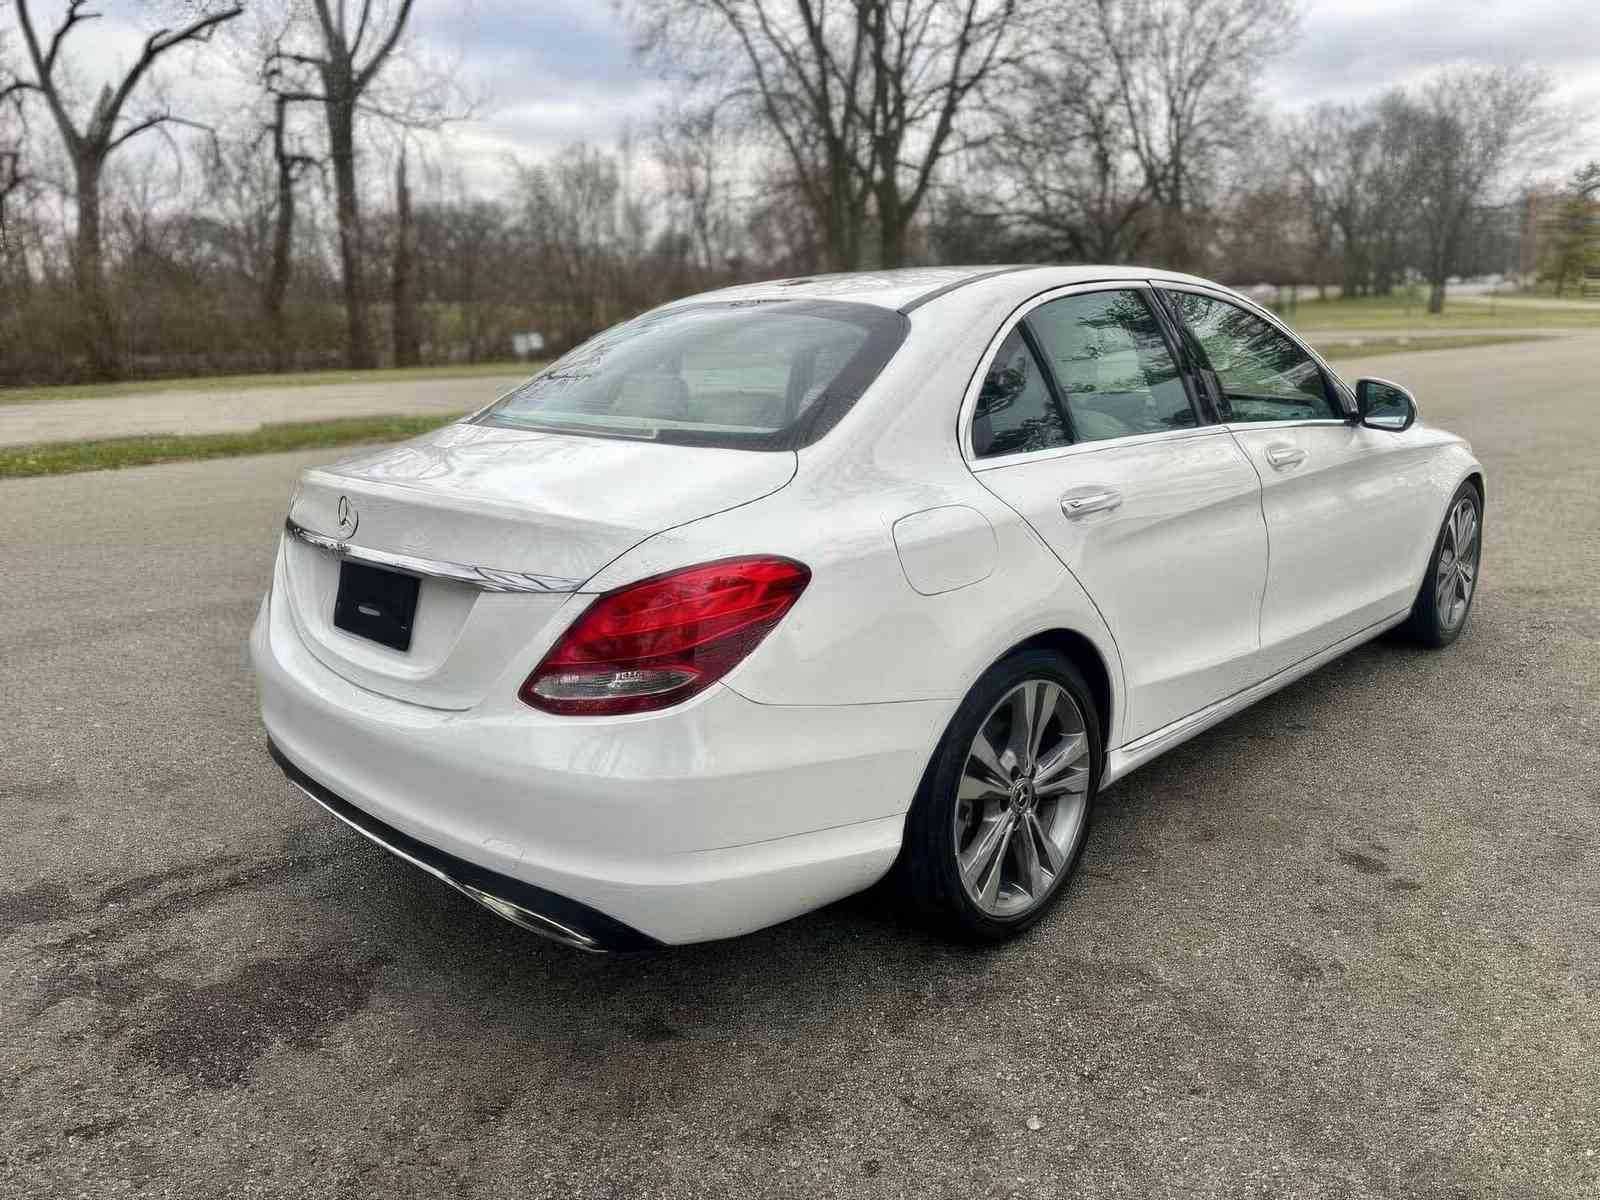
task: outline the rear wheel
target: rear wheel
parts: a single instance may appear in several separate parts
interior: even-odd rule
[[[1065,888],[1083,847],[1102,758],[1098,719],[1089,689],[1071,663],[1053,652],[1035,650],[1016,653],[987,671],[958,709],[925,775],[908,821],[899,872],[901,888],[913,906],[942,932],[962,938],[993,941],[1012,936],[1037,920]]]
[[[1409,635],[1426,646],[1440,648],[1451,644],[1465,628],[1475,594],[1482,549],[1482,500],[1472,483],[1464,483],[1453,497],[1438,535],[1434,551],[1405,628]]]

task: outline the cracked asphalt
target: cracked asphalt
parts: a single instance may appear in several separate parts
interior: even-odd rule
[[[1067,901],[1021,942],[988,952],[948,947],[899,922],[872,893],[752,937],[639,958],[588,959],[532,939],[355,837],[294,793],[265,755],[243,650],[292,478],[313,456],[268,457],[0,483],[0,1196],[808,1197],[1593,1197],[1600,1193],[1600,410],[1600,337],[1556,341],[1374,359],[1371,371],[1415,385],[1426,415],[1471,437],[1490,474],[1483,585],[1469,632],[1444,654],[1375,642],[1157,761],[1108,791]]]

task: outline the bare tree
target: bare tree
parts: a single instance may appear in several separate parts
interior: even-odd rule
[[[706,272],[726,269],[735,255],[739,232],[733,209],[729,161],[736,153],[720,103],[677,108],[662,115],[653,131],[653,152],[664,178],[667,197],[691,243],[697,265]]]
[[[675,0],[670,4],[637,3],[634,9],[642,49],[685,79],[715,88],[719,98],[746,103],[752,117],[775,143],[786,170],[822,227],[829,267],[852,270],[863,263],[869,209],[877,219],[879,264],[897,267],[907,258],[907,234],[928,193],[939,165],[963,144],[960,119],[997,66],[1013,26],[1018,0],[849,0],[830,6],[826,0]]]
[[[879,231],[881,264],[887,268],[903,265],[908,231],[941,162],[964,145],[957,122],[968,102],[994,73],[1018,9],[1015,0],[857,0],[865,14],[871,65],[871,101],[869,112],[870,171]]]
[[[273,115],[265,130],[271,146],[274,182],[273,227],[270,263],[263,291],[263,307],[271,332],[273,369],[280,372],[288,368],[291,352],[285,307],[293,269],[294,243],[298,203],[298,183],[303,173],[319,164],[315,157],[296,150],[291,143],[289,129],[289,101],[281,95],[273,97]]]
[[[1136,154],[1119,80],[1094,39],[1086,40],[1077,12],[1057,15],[1027,63],[1017,69],[1014,93],[1021,99],[999,106],[996,132],[981,159],[1001,187],[993,199],[1018,225],[1025,253],[1058,259],[1101,262],[1126,262],[1141,256],[1152,238],[1155,189]]]
[[[24,140],[26,129],[21,106],[21,93],[13,90],[9,96],[0,97],[0,289],[8,282],[10,260],[13,252],[8,223],[14,199],[23,195],[34,183],[24,164]]]
[[[532,256],[535,269],[545,291],[542,301],[559,323],[555,338],[563,347],[576,344],[611,322],[610,304],[619,235],[618,213],[621,182],[617,160],[592,146],[578,144],[570,146],[550,162],[521,168],[518,189],[524,199],[520,232]]]
[[[274,91],[287,101],[320,104],[326,120],[329,159],[334,177],[341,266],[347,321],[347,359],[353,369],[376,366],[365,277],[365,242],[357,174],[356,116],[404,36],[414,0],[309,0],[314,19],[308,30],[291,29],[288,44],[277,47],[269,74]]]
[[[1319,299],[1327,299],[1327,284],[1333,267],[1338,230],[1336,211],[1342,177],[1338,167],[1345,110],[1329,105],[1320,105],[1298,119],[1291,119],[1280,132],[1280,144],[1291,191],[1307,227],[1308,236],[1306,261],[1301,265],[1306,277],[1317,285]]]
[[[1424,274],[1430,285],[1428,312],[1443,312],[1448,278],[1459,270],[1474,218],[1520,155],[1542,141],[1550,83],[1541,72],[1517,67],[1475,67],[1443,71],[1425,84],[1412,104],[1411,122],[1415,133],[1416,168],[1420,183],[1415,196],[1415,214]]]
[[[161,57],[181,45],[206,41],[217,27],[243,13],[239,4],[216,7],[200,4],[201,14],[181,28],[159,29],[147,37],[133,65],[115,85],[105,84],[86,118],[74,115],[58,72],[63,45],[75,27],[101,15],[88,10],[90,0],[69,0],[63,17],[46,42],[39,37],[28,0],[15,0],[31,75],[18,77],[0,92],[33,92],[43,97],[65,146],[74,171],[77,225],[74,270],[79,303],[84,322],[84,345],[94,376],[112,378],[119,370],[114,315],[106,292],[102,254],[101,184],[106,162],[114,152],[141,134],[169,123],[192,124],[159,104],[124,120],[130,100]]]
[[[1197,265],[1201,248],[1193,236],[1195,207],[1206,191],[1221,160],[1250,137],[1256,123],[1255,85],[1265,62],[1288,45],[1298,20],[1291,0],[1095,0],[1091,20],[1085,24],[1090,50],[1111,65],[1132,149],[1163,220],[1163,263],[1179,268]]]

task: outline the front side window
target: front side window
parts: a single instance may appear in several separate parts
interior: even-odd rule
[[[1302,347],[1270,323],[1240,307],[1214,297],[1190,292],[1166,292],[1203,352],[1220,388],[1223,420],[1237,422],[1343,418],[1343,413],[1332,397],[1319,366]]]
[[[1018,327],[1007,336],[989,367],[979,395],[972,425],[973,451],[979,458],[1041,450],[1069,444],[1072,440],[1038,363]]]
[[[832,301],[799,300],[758,303],[706,303],[653,312],[606,331],[572,351],[478,417],[480,423],[590,435],[754,449],[790,449],[810,443],[831,427],[876,377],[904,339],[908,323],[903,315],[881,307]]]
[[[1096,292],[1069,296],[1042,305],[1025,318],[1047,360],[1063,398],[1076,440],[1093,441],[1196,426],[1196,414],[1154,313],[1136,290]]]

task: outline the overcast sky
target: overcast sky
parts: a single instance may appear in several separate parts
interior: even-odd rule
[[[1563,97],[1600,110],[1600,0],[1302,0],[1303,19],[1298,43],[1272,70],[1264,83],[1265,96],[1282,107],[1297,108],[1321,101],[1357,99],[1450,62],[1537,63],[1551,71]],[[574,139],[611,140],[627,120],[647,120],[663,93],[660,83],[630,59],[627,36],[605,0],[471,0],[465,11],[452,4],[423,0],[418,30],[430,43],[452,47],[494,97],[493,109],[474,128],[474,146],[544,152]]]
[[[491,179],[510,155],[538,158],[576,139],[613,143],[627,123],[645,124],[666,94],[662,84],[632,59],[627,37],[610,0],[417,0],[413,38],[420,56],[456,63],[465,88],[484,99],[478,119],[450,130],[444,157],[473,179]],[[1303,17],[1298,44],[1273,67],[1263,84],[1264,99],[1281,108],[1300,108],[1320,101],[1360,99],[1394,83],[1409,82],[1436,66],[1454,62],[1534,63],[1545,67],[1557,82],[1559,99],[1585,107],[1591,136],[1573,151],[1578,161],[1600,153],[1600,0],[1301,0]],[[139,27],[150,28],[152,12],[178,1],[104,0],[105,19],[74,35],[84,82],[131,57]],[[41,23],[59,6],[51,0],[33,0]],[[203,84],[217,94],[224,84],[215,78]],[[189,75],[176,86],[200,87]]]

